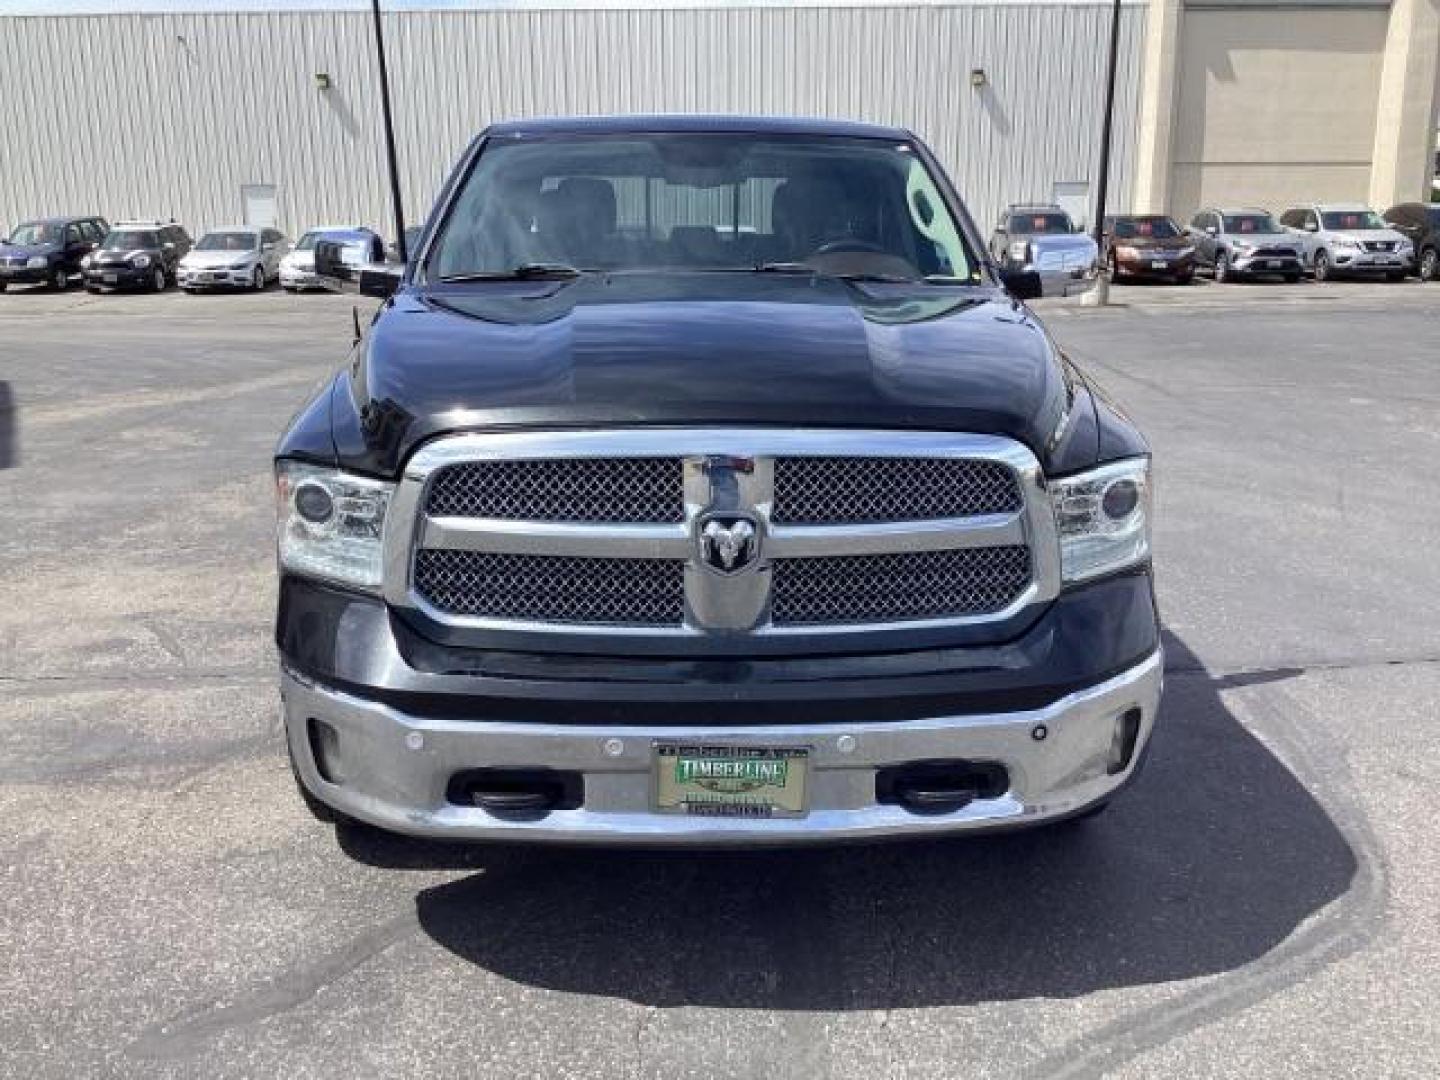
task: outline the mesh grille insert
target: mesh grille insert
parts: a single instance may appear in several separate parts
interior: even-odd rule
[[[837,624],[984,615],[999,611],[1015,600],[1031,581],[1030,551],[1024,546],[999,546],[929,552],[877,555],[780,559],[774,565],[772,613],[775,625]]]
[[[782,457],[775,460],[775,492],[772,519],[776,523],[833,524],[916,520],[1016,512],[1022,507],[1022,497],[1014,472],[1002,463],[980,459],[855,457]]]
[[[425,511],[432,516],[484,517],[516,520],[641,523],[670,523],[684,520],[682,460],[678,458],[571,458],[550,460],[515,460],[472,462],[448,466],[438,471],[430,484]]]
[[[445,614],[568,624],[679,626],[683,615],[683,563],[677,560],[595,558],[518,555],[424,548],[416,553],[414,573],[416,591]]]

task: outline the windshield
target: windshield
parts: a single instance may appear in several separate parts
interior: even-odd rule
[[[1170,239],[1181,235],[1178,226],[1168,217],[1150,217],[1124,218],[1115,220],[1113,227],[1113,234],[1116,238],[1127,239],[1139,238]]]
[[[319,239],[324,235],[323,231],[307,231],[300,238],[296,244],[294,250],[299,251],[304,251],[311,250]]]
[[[1328,230],[1360,230],[1383,229],[1389,228],[1378,214],[1369,210],[1356,210],[1354,211],[1344,211],[1324,212],[1321,216],[1324,228]]]
[[[1015,212],[1010,217],[1008,232],[1019,235],[1052,234],[1071,233],[1075,231],[1071,220],[1067,214],[1061,211]]]
[[[431,250],[427,271],[438,278],[507,273],[528,265],[560,264],[585,270],[747,270],[798,266],[801,270],[916,279],[935,275],[979,283],[980,271],[931,175],[911,145],[883,140],[743,134],[626,134],[615,136],[572,136],[503,140],[486,148],[466,180]]]
[[[1232,215],[1224,215],[1224,232],[1241,234],[1254,233],[1275,233],[1281,231],[1271,215],[1262,213],[1244,213]]]
[[[252,251],[258,249],[258,233],[239,231],[206,233],[194,246],[196,250]]]
[[[161,247],[158,234],[153,231],[117,230],[109,233],[104,240],[102,247],[108,250],[129,250],[146,248],[152,249]]]
[[[47,223],[25,223],[16,227],[10,235],[7,242],[14,245],[33,246],[60,243],[61,226]]]

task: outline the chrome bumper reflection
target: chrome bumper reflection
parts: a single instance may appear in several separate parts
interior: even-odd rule
[[[932,834],[1041,823],[1073,813],[1101,799],[1128,781],[1153,730],[1162,687],[1162,656],[1158,652],[1125,673],[1039,710],[866,724],[793,724],[743,727],[600,727],[508,722],[501,718],[468,721],[421,719],[283,674],[282,693],[288,738],[302,781],[316,796],[349,816],[398,833],[441,838],[667,845],[780,844]],[[655,741],[811,748],[810,812],[801,818],[751,819],[661,815],[651,811],[652,747]],[[1002,763],[1010,773],[1010,790],[947,814],[922,815],[875,801],[875,772],[877,767],[935,758],[961,758]],[[505,769],[548,768],[578,771],[584,778],[584,803],[579,809],[552,811],[538,820],[499,819],[483,809],[447,802],[446,787],[455,772],[480,766]],[[322,720],[336,730],[340,773],[335,784],[321,779],[310,747],[307,720]],[[1134,707],[1142,711],[1139,735],[1130,764],[1112,776],[1107,770],[1117,716]]]

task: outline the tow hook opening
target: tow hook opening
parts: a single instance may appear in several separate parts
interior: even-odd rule
[[[1008,772],[1000,763],[971,761],[960,759],[940,759],[913,762],[881,768],[876,775],[876,799],[882,805],[898,805],[915,814],[945,814],[961,809],[976,799],[992,799],[1003,795],[1010,787]]]
[[[499,769],[478,768],[455,773],[447,786],[447,800],[454,805],[478,807],[497,817],[507,820],[537,820],[556,810],[577,809],[583,804],[584,794],[583,776],[578,772],[543,769]]]
[[[1120,714],[1116,719],[1107,764],[1107,775],[1116,775],[1128,768],[1133,758],[1140,728],[1141,710],[1135,706]]]

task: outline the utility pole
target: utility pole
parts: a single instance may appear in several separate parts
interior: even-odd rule
[[[379,0],[371,0],[374,37],[379,76],[384,130],[394,224],[396,232],[396,250],[402,262],[409,261],[405,238],[405,225],[393,126],[389,78],[384,43],[382,20]],[[1114,60],[1112,47],[1112,68]]]
[[[1121,10],[1120,0],[1112,0],[1112,11],[1099,163],[1092,235],[1098,251],[1103,251],[1103,236],[1108,190],[1114,106],[1117,71],[1118,44]],[[1109,272],[1103,265],[1098,272],[1095,286],[1085,300],[1096,305],[1108,303]]]

